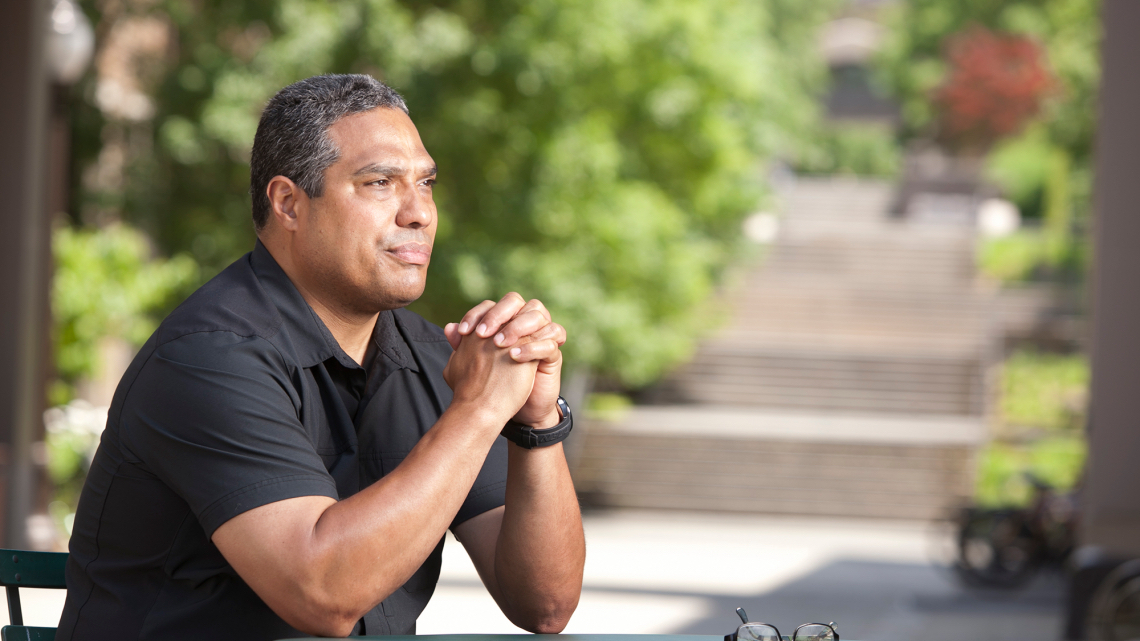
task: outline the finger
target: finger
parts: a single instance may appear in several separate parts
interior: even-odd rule
[[[498,332],[505,323],[518,314],[526,302],[521,295],[511,291],[497,303],[483,314],[476,325],[475,334],[484,338],[492,336]]]
[[[567,339],[567,334],[565,328],[559,324],[551,322],[530,335],[535,340],[539,340],[554,339],[559,346],[564,345]]]
[[[508,347],[525,342],[552,339],[560,346],[564,345],[567,339],[566,330],[560,325],[556,323],[549,323],[528,334],[523,334],[513,339],[508,334],[502,343],[499,343],[499,337],[511,329],[512,325],[521,320],[521,314],[507,326],[494,340],[501,347]]]
[[[453,350],[458,349],[462,336],[459,332],[459,325],[456,323],[447,323],[443,329],[446,337]]]
[[[543,303],[537,299],[532,299],[527,302],[520,311],[520,313],[535,310],[540,312],[548,321],[552,320],[549,312]]]
[[[548,339],[546,340],[534,341],[518,345],[509,351],[512,360],[521,363],[535,361],[539,361],[540,368],[549,371],[545,366],[556,366],[560,364],[562,356],[556,341]]]
[[[515,344],[519,338],[531,335],[550,324],[550,320],[538,310],[521,312],[508,322],[494,337],[494,343],[500,347],[508,347]]]
[[[465,314],[459,323],[458,330],[460,335],[467,335],[471,333],[477,325],[484,314],[496,305],[495,301],[486,300],[477,305]]]

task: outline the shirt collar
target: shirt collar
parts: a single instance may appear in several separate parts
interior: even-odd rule
[[[362,367],[344,351],[323,322],[303,297],[264,245],[257,239],[251,258],[251,264],[255,275],[279,311],[298,357],[300,367],[308,368],[332,358],[348,369]],[[419,371],[415,358],[396,325],[392,311],[385,311],[379,314],[372,338],[377,348],[401,367]]]
[[[283,320],[283,327],[287,330],[301,367],[311,367],[330,358],[335,358],[346,368],[361,367],[346,354],[323,322],[317,315],[263,244],[257,239],[251,258],[251,264],[255,275],[277,308]]]
[[[396,325],[394,314],[391,310],[380,312],[374,331],[372,340],[380,352],[386,355],[399,367],[419,372],[419,368],[410,348]]]

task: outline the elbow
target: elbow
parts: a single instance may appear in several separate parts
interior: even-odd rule
[[[298,597],[291,604],[285,604],[280,608],[274,607],[275,612],[290,625],[307,634],[325,637],[345,637],[351,634],[357,623],[368,609],[358,604],[347,604],[344,595],[338,595],[329,591],[301,588],[298,592]]]
[[[355,627],[356,622],[333,621],[314,622],[315,626],[295,626],[297,629],[306,634],[310,634],[314,636],[340,638],[347,637],[351,634]]]
[[[571,601],[560,603],[551,603],[527,616],[525,621],[515,622],[520,627],[534,634],[559,634],[566,628],[572,615],[576,609],[578,599],[576,598]]]
[[[539,622],[534,626],[528,629],[528,631],[537,634],[559,634],[564,630],[569,621],[569,617],[559,618],[546,619]]]
[[[307,634],[324,637],[346,637],[352,633],[360,617],[354,614],[339,612],[331,612],[327,611],[318,613],[308,609],[307,616],[297,617],[283,617],[290,625]]]
[[[353,631],[359,619],[337,619],[328,621],[323,630],[314,633],[320,636],[341,638],[348,637]]]

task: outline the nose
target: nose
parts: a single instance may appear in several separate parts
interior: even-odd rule
[[[404,191],[396,220],[397,226],[415,229],[423,228],[432,224],[435,213],[434,204],[430,195],[424,194],[414,185]]]

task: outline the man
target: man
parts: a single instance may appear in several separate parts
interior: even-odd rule
[[[117,388],[104,435],[82,494],[70,545],[67,598],[57,639],[276,639],[292,635],[410,634],[438,579],[444,533],[449,526],[465,547],[489,591],[508,618],[528,631],[561,632],[580,595],[584,548],[580,515],[560,443],[571,419],[558,396],[563,331],[539,303],[513,295],[481,304],[443,331],[402,308],[422,294],[437,223],[432,191],[436,170],[398,94],[367,75],[314,77],[281,90],[263,112],[250,159],[253,214],[259,240],[254,249],[209,282],[169,316],[141,350]]]

